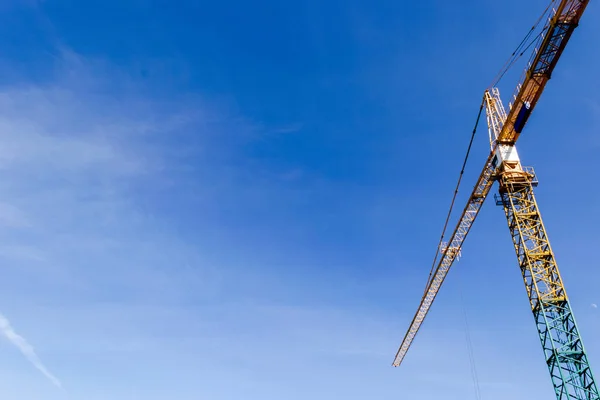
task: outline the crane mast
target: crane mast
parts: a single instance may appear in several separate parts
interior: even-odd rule
[[[577,326],[540,213],[532,188],[537,185],[533,170],[516,166],[505,169],[501,167],[499,197],[496,204],[503,206],[507,218],[510,231],[544,353],[556,395],[559,400],[575,399],[598,400],[600,397]]]
[[[447,245],[440,249],[441,258],[435,267],[429,280],[417,311],[396,354],[393,365],[399,367],[421,326],[451,267],[461,252],[462,246],[494,182],[498,182],[499,192],[495,204],[503,206],[512,239],[555,392],[558,400],[600,400],[600,398],[558,267],[534,196],[533,187],[537,186],[537,178],[532,168],[522,166],[515,144],[546,85],[572,33],[577,26],[589,0],[562,0],[553,13],[539,46],[534,53],[509,105],[509,112],[505,111],[498,89],[493,87],[485,91],[483,103],[485,105],[491,149],[480,175]]]
[[[494,164],[497,165],[495,176],[499,183],[499,194],[496,198],[496,204],[503,207],[536,325],[557,399],[562,400],[578,399],[585,400],[599,400],[600,396],[583,345],[559,270],[542,219],[534,194],[533,187],[537,186],[538,182],[532,167],[522,167],[515,145],[499,145]],[[489,120],[505,114],[498,90],[494,90],[485,93]],[[490,130],[494,136],[499,135],[498,125],[491,124]]]

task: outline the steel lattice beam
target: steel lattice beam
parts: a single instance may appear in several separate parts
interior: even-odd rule
[[[519,172],[512,171],[500,177],[500,196],[498,203],[503,206],[507,218],[510,231],[536,324],[556,395],[558,400],[600,400],[600,396],[592,374],[584,348],[558,267],[546,233],[533,191],[534,174],[532,169]]]

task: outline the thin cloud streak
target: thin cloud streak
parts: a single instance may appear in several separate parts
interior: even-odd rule
[[[15,332],[8,319],[1,314],[0,315],[0,329],[2,333],[12,344],[18,348],[31,364],[41,372],[56,386],[60,388],[63,387],[61,383],[44,365],[35,352],[34,348],[21,336]]]

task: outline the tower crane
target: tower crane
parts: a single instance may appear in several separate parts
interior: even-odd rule
[[[527,293],[553,386],[558,400],[600,400],[600,394],[596,385],[563,282],[541,216],[534,194],[534,188],[538,182],[533,168],[522,166],[516,147],[516,143],[539,99],[559,59],[590,0],[553,0],[551,6],[550,17],[539,38],[538,46],[532,55],[524,74],[506,111],[500,97],[498,88],[493,85],[485,90],[480,112],[485,107],[491,150],[458,222],[446,245],[441,242],[426,287],[418,309],[400,346],[393,362],[393,366],[399,366],[412,343],[453,263],[461,253],[462,246],[476,218],[494,183],[498,182],[498,193],[495,197],[497,205],[503,207]]]

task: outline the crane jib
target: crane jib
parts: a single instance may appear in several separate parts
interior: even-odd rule
[[[522,82],[517,85],[517,90],[514,96],[514,103],[508,113],[508,117],[497,139],[500,143],[509,144],[515,144],[530,115],[535,107],[548,81],[551,77],[554,69],[572,34],[578,25],[581,17],[590,0],[563,0],[558,7],[554,16],[551,21],[540,45],[537,49]],[[523,110],[525,103],[528,108]]]

